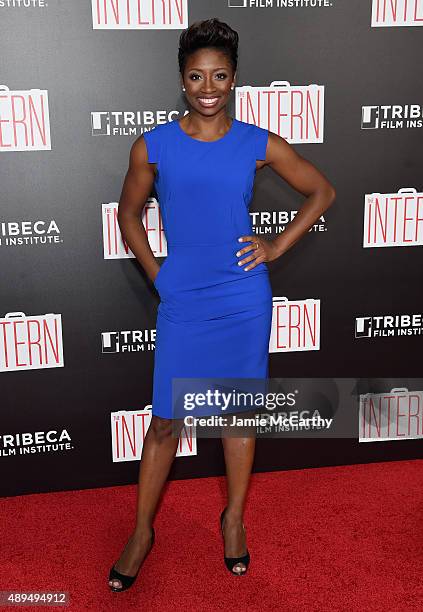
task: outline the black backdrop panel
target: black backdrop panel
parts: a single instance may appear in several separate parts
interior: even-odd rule
[[[259,126],[277,128],[277,100],[306,100],[318,86],[322,102],[301,116],[310,120],[314,111],[321,123],[319,138],[299,130],[291,135],[283,125],[280,135],[328,176],[338,192],[335,204],[301,241],[269,267],[275,303],[306,309],[306,299],[318,304],[319,346],[283,346],[270,352],[271,377],[353,377],[370,379],[367,392],[390,392],[392,378],[421,377],[422,249],[422,82],[415,70],[415,59],[421,55],[423,17],[400,6],[395,17],[389,2],[337,0],[330,2],[238,2],[234,0],[149,2],[4,0],[0,1],[0,184],[1,318],[0,371],[1,399],[0,450],[2,495],[136,483],[139,462],[117,454],[115,427],[135,415],[141,424],[151,403],[155,321],[159,298],[138,262],[123,247],[114,219],[132,142],[145,130],[179,117],[188,110],[181,91],[177,61],[178,38],[182,29],[197,20],[216,16],[230,24],[241,35],[237,83],[229,113],[240,118],[245,109],[240,94],[248,85],[251,103],[279,87],[286,95],[273,92],[269,115],[255,116]],[[378,440],[364,444],[356,440],[258,440],[255,470],[262,471],[421,457],[421,438]],[[268,167],[258,173],[251,210],[257,233],[270,238],[282,230],[305,199]],[[186,444],[172,466],[170,478],[188,478],[224,473],[221,441],[198,439],[193,447]],[[161,243],[159,205],[152,194],[149,212],[152,248],[160,259],[166,255],[165,243]],[[385,225],[375,235],[376,244],[364,246],[366,237],[376,205]],[[416,315],[412,323],[382,319],[397,315]],[[384,244],[383,228],[394,241]]]

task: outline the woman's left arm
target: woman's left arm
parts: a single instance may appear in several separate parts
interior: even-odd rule
[[[269,133],[266,156],[263,166],[267,165],[286,181],[291,186],[299,192],[307,197],[293,220],[287,225],[285,230],[273,240],[262,239],[258,236],[242,236],[240,241],[253,241],[259,244],[258,249],[244,259],[239,261],[239,265],[243,265],[248,262],[253,261],[245,270],[251,269],[262,262],[271,261],[278,258],[296,243],[302,236],[306,234],[323,213],[333,204],[336,194],[334,187],[324,175],[311,162],[300,156],[290,144],[283,138],[272,132]],[[251,250],[251,245],[238,250],[237,257]]]

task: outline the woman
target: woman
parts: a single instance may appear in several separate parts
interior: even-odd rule
[[[272,309],[272,295],[266,263],[277,259],[302,237],[335,199],[335,190],[322,173],[302,157],[282,138],[264,129],[228,117],[227,108],[236,80],[238,34],[216,18],[192,24],[180,37],[179,64],[182,87],[191,111],[181,119],[159,125],[136,140],[131,149],[129,166],[120,200],[118,220],[124,238],[160,294],[161,300],[158,309],[151,423],[144,442],[139,475],[136,525],[120,557],[110,571],[109,585],[113,591],[122,591],[132,585],[154,541],[153,517],[176,450],[179,436],[172,434],[175,419],[171,399],[171,377],[216,377],[265,378],[268,374],[268,354]],[[222,436],[228,483],[228,504],[220,516],[226,566],[235,575],[244,575],[250,560],[243,521],[244,506],[255,451],[255,437]],[[283,233],[273,240],[266,240],[254,235],[248,210],[256,171],[267,165],[307,198],[296,216]],[[168,255],[161,269],[151,249],[140,216],[154,183],[157,190],[168,247]]]

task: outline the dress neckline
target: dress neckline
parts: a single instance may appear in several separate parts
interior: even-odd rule
[[[194,138],[186,133],[182,128],[178,119],[173,122],[177,123],[178,131],[188,139],[192,141],[197,142],[203,144],[210,144],[217,143],[222,141],[230,135],[234,129],[237,120],[234,118],[232,118],[232,122],[230,127],[227,131],[221,138],[211,141],[207,141],[201,140]]]

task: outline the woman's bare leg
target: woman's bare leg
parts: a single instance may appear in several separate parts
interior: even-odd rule
[[[229,437],[228,427],[222,438],[226,468],[228,500],[223,527],[225,542],[225,557],[236,557],[243,556],[247,552],[245,532],[242,526],[245,503],[254,457],[256,440],[253,429],[250,430],[252,436],[246,437]],[[234,572],[243,573],[246,569],[245,564],[238,563],[233,568]]]
[[[137,499],[136,525],[119,559],[114,566],[116,570],[123,574],[131,576],[135,575],[143,560],[150,548],[151,542],[151,529],[155,513],[162,489],[167,479],[176,451],[179,439],[174,430],[175,426],[181,430],[183,425],[182,421],[174,421],[153,416],[144,441],[140,464]],[[121,582],[115,579],[108,584],[117,588],[122,588]]]

